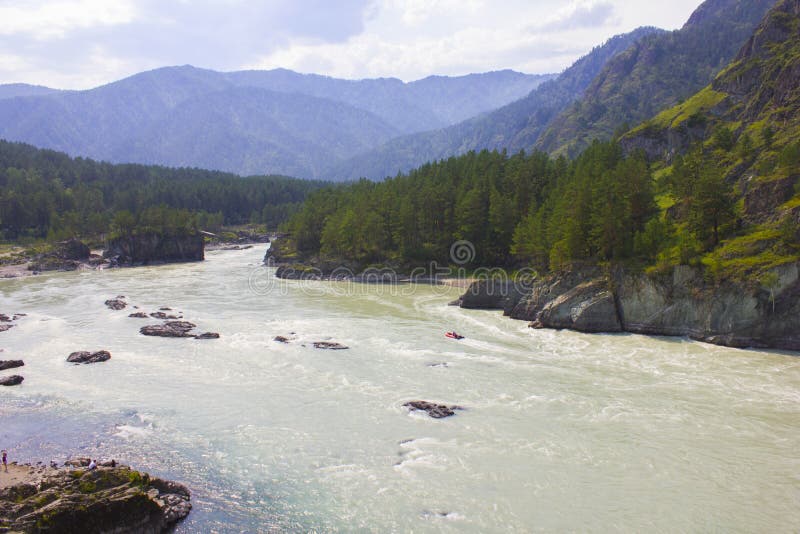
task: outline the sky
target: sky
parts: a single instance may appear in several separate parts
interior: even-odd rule
[[[456,75],[505,69],[531,73],[560,72],[581,56],[614,35],[647,25],[676,30],[685,22],[701,0],[672,0],[665,2],[639,0],[311,0],[0,0],[0,83],[24,82],[65,89],[87,89],[158,67],[186,64],[223,71],[282,68],[351,79],[395,77],[408,82],[431,75]]]

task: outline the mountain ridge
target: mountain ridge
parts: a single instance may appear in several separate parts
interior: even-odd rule
[[[447,128],[399,138],[368,153],[360,155],[333,168],[329,177],[338,180],[364,177],[377,179],[408,171],[419,165],[473,150],[490,149],[506,149],[513,152],[530,147],[529,137],[537,135],[562,108],[580,95],[606,61],[625,50],[638,39],[648,34],[664,31],[651,27],[643,27],[628,33],[613,37],[578,60],[555,79],[545,82],[525,97],[482,116],[476,117]]]
[[[709,83],[720,70],[731,61],[769,9],[775,4],[775,0],[706,0],[693,13],[681,29],[659,35],[643,38],[626,51],[609,62],[587,88],[584,97],[562,112],[536,141],[535,148],[556,154],[576,155],[595,138],[610,139],[619,128],[627,124],[639,124],[663,109],[671,106],[692,95]]]
[[[344,80],[316,75],[304,75],[285,70],[220,72],[188,66],[178,66],[150,70],[85,91],[61,91],[39,96],[28,86],[18,87],[15,99],[0,99],[0,137],[62,151],[75,156],[83,156],[115,162],[180,163],[195,166],[202,162],[176,153],[156,161],[152,158],[183,145],[189,128],[199,129],[197,140],[223,139],[223,131],[213,133],[220,118],[221,102],[211,111],[195,105],[196,114],[183,125],[166,123],[185,102],[202,100],[210,94],[228,90],[239,97],[235,102],[243,109],[253,110],[256,103],[264,103],[264,93],[251,92],[256,101],[242,101],[245,92],[235,89],[250,87],[267,91],[282,107],[268,106],[274,113],[268,119],[273,123],[281,122],[282,128],[265,139],[263,128],[256,133],[234,129],[233,113],[223,121],[225,132],[249,141],[242,147],[226,144],[235,153],[223,155],[212,143],[192,147],[192,154],[203,154],[202,164],[211,168],[246,174],[259,173],[295,174],[307,178],[318,177],[325,166],[408,131],[439,126],[466,113],[478,113],[503,101],[524,94],[550,76],[501,71],[458,77],[431,77],[408,84],[396,79]],[[312,137],[305,131],[307,122],[321,128],[316,145],[297,142]],[[271,153],[281,146],[281,134],[289,139],[274,161],[259,156],[260,152]],[[304,108],[309,114],[325,109],[326,124],[322,124],[312,115],[303,115]],[[369,126],[365,131],[352,119],[360,115]],[[231,161],[252,162],[233,168]],[[167,140],[165,132],[172,132],[178,137]],[[291,124],[285,120],[289,115],[296,118]]]

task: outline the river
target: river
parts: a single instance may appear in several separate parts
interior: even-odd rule
[[[0,390],[0,443],[15,461],[63,461],[72,454],[116,459],[152,473],[185,482],[192,489],[194,509],[177,532],[465,532],[616,531],[793,532],[800,523],[800,361],[791,353],[734,350],[680,339],[533,330],[496,312],[468,311],[446,305],[458,295],[458,289],[428,286],[389,286],[281,281],[261,264],[264,246],[242,251],[211,251],[203,263],[52,274],[0,281],[0,313],[28,313],[10,330],[0,334],[1,359],[24,359],[24,384]],[[170,339],[141,336],[138,327],[158,321],[127,317],[133,310],[111,311],[102,302],[119,294],[147,313],[168,305],[204,331],[220,332],[219,340]],[[417,398],[462,406],[454,417],[437,420],[401,406]],[[110,350],[109,362],[79,366],[64,362],[72,350]],[[336,341],[351,347],[340,351],[314,349],[313,341]],[[452,328],[467,336],[462,342],[446,339],[442,334]],[[287,345],[272,340],[279,334],[293,339]]]

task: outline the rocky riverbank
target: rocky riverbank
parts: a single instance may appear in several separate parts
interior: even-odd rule
[[[527,284],[493,280],[476,281],[457,302],[461,307],[476,309],[500,309],[511,318],[529,321],[532,328],[570,329],[583,332],[626,332],[652,335],[685,336],[695,340],[739,348],[769,348],[800,351],[800,264],[792,263],[773,269],[772,284],[767,288],[758,282],[708,282],[700,269],[686,266],[675,267],[670,273],[658,275],[635,273],[620,268],[607,273],[594,268],[551,275]]]
[[[179,521],[185,518],[191,510],[190,491],[182,484],[153,477],[125,466],[100,466],[88,470],[88,458],[70,462],[77,465],[60,468],[50,466],[9,464],[7,472],[0,470],[0,531],[40,533],[47,532],[117,533],[168,532]]]

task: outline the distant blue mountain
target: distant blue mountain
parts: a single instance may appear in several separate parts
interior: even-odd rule
[[[446,126],[498,107],[524,96],[552,75],[528,75],[506,70],[458,77],[431,77],[408,84],[396,79],[343,80],[323,76],[299,74],[288,70],[219,72],[184,66],[153,70],[87,91],[58,91],[19,84],[0,86],[0,137],[84,156],[116,162],[134,162],[203,167],[243,174],[284,174],[310,178],[322,177],[331,166],[401,135]]]
[[[11,84],[0,84],[0,99],[28,96],[41,96],[58,92],[58,90],[42,86],[19,83],[13,83]]]

